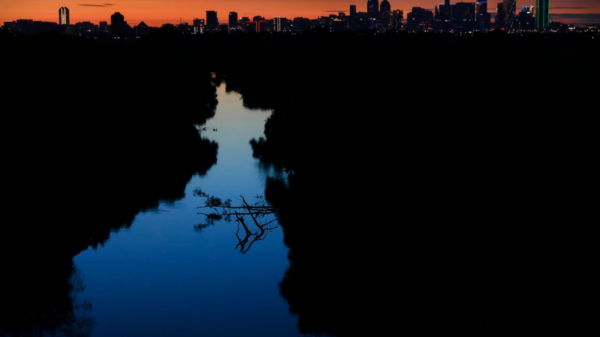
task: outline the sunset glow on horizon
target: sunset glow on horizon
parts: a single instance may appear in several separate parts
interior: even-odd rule
[[[348,12],[350,5],[355,4],[359,12],[366,11],[366,0],[357,1],[347,0],[225,0],[218,1],[214,0],[201,1],[193,0],[114,0],[0,0],[0,23],[22,19],[57,22],[59,7],[66,7],[70,9],[70,23],[89,21],[97,24],[101,21],[110,21],[110,16],[117,11],[122,14],[131,26],[143,21],[151,26],[160,26],[166,23],[192,22],[193,18],[206,18],[206,10],[216,10],[220,23],[227,23],[228,12],[237,12],[240,18],[244,16],[251,17],[259,15],[269,18],[283,16],[292,19],[296,17],[306,17],[311,19],[341,12]],[[600,22],[600,0],[551,0],[551,20],[566,23],[593,23]],[[413,6],[431,9],[444,0],[389,0],[393,9],[402,9],[407,14]],[[517,0],[517,7],[536,5],[534,0]],[[496,5],[503,0],[491,0],[489,4],[489,12],[495,13]],[[475,2],[475,0],[464,0],[464,2]]]

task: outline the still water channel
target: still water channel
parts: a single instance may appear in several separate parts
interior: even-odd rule
[[[266,240],[255,243],[245,255],[237,250],[236,223],[220,222],[199,232],[194,230],[194,225],[204,223],[204,217],[197,214],[197,207],[203,204],[203,199],[193,196],[194,189],[200,188],[205,192],[225,199],[230,198],[237,202],[239,194],[249,198],[264,194],[267,172],[260,168],[257,160],[253,158],[249,141],[262,135],[264,123],[270,112],[246,109],[238,93],[226,92],[224,83],[217,88],[219,103],[215,117],[208,121],[203,136],[219,143],[218,161],[204,177],[195,176],[187,185],[184,198],[170,204],[161,204],[157,210],[139,214],[130,228],[114,233],[104,246],[84,251],[73,259],[86,287],[77,298],[91,304],[90,314],[97,323],[92,330],[93,336],[299,336],[296,317],[291,314],[287,302],[279,295],[279,286],[289,262],[281,228],[272,231]]]

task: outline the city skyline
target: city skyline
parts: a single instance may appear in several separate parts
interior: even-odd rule
[[[70,19],[71,23],[87,21],[96,23],[109,20],[111,15],[117,12],[123,13],[131,25],[143,21],[152,26],[158,26],[168,23],[191,22],[195,18],[205,18],[206,11],[213,10],[217,12],[220,22],[227,22],[228,12],[237,12],[240,17],[261,15],[267,17],[301,17],[314,18],[340,12],[348,13],[351,5],[356,5],[358,12],[367,12],[367,1],[337,0],[318,1],[314,0],[302,1],[254,0],[207,1],[200,3],[190,0],[156,1],[124,0],[117,1],[33,0],[0,0],[0,22],[28,19],[57,22],[56,10],[64,6],[70,8]],[[552,0],[550,7],[551,20],[572,24],[579,24],[600,22],[600,2],[596,0]],[[406,13],[414,7],[420,7],[431,10],[442,1],[438,0],[390,0],[391,10],[400,9]],[[517,8],[535,5],[536,0],[517,0]],[[492,0],[489,5],[489,12],[495,13],[496,3]],[[495,0],[499,3],[504,0]]]

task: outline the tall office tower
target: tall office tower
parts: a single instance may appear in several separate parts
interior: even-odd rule
[[[70,24],[70,20],[69,9],[66,7],[61,7],[59,10],[59,25],[68,25]]]
[[[505,26],[506,30],[511,31],[517,29],[517,16],[516,11],[517,9],[516,4],[516,0],[504,0],[505,22]]]
[[[385,29],[389,28],[390,24],[391,6],[388,0],[383,0],[380,6],[379,17],[381,21],[382,27]]]
[[[474,30],[475,14],[475,3],[468,3],[460,2],[455,4],[452,8],[452,14],[455,30],[465,32],[470,32]]]
[[[199,34],[204,34],[205,25],[205,21],[206,20],[197,18],[193,20],[193,29],[192,31],[194,35]]]
[[[407,24],[406,30],[413,32],[424,32],[429,31],[433,24],[433,12],[419,7],[413,7],[412,12],[408,13],[407,18]]]
[[[274,31],[279,32],[285,31],[287,19],[286,17],[275,17],[274,22]]]
[[[262,20],[257,22],[258,32],[267,32],[269,31],[268,27],[269,21],[265,20]]]
[[[356,10],[356,5],[350,5],[350,17],[351,19],[355,18],[357,13]]]
[[[377,0],[368,0],[367,7],[367,11],[368,15],[370,18],[374,18],[378,17],[379,9],[379,1]]]
[[[537,0],[536,5],[537,5],[535,17],[535,22],[536,20],[535,27],[537,29],[544,29],[548,27],[550,23],[549,8],[549,0]]]
[[[236,30],[239,25],[238,18],[238,13],[236,12],[230,12],[229,15],[229,29],[232,30]]]
[[[534,7],[532,6],[526,6],[521,9],[521,11],[518,17],[519,25],[521,30],[530,31],[531,31],[535,28]]]
[[[388,0],[383,0],[380,6],[380,13],[385,13],[390,14],[391,12],[391,6]]]
[[[311,23],[309,19],[300,17],[298,17],[293,19],[293,30],[297,32],[302,32],[311,28]]]
[[[101,21],[99,24],[99,28],[101,32],[105,32],[106,34],[109,30],[108,29],[108,23],[105,21]]]
[[[483,1],[478,1],[476,5],[476,15],[477,29],[480,31],[488,31],[490,28],[491,15],[488,11],[487,0]]]
[[[452,22],[451,24],[452,16],[452,6],[449,0],[446,0],[444,4],[439,4],[439,12],[435,19],[434,29],[438,31],[442,31],[447,32],[452,29]]]
[[[445,1],[444,5],[440,4],[439,11],[440,21],[447,22],[449,22],[452,18],[452,5],[451,5],[449,0],[445,0]]]
[[[402,10],[394,10],[392,13],[392,18],[391,22],[392,26],[391,28],[395,30],[401,30],[402,28],[402,23],[404,18]]]
[[[218,20],[217,13],[216,11],[207,11],[206,14],[206,30],[212,32],[217,32],[219,28],[219,24]]]
[[[503,29],[505,28],[505,24],[506,16],[504,8],[504,3],[498,3],[497,7],[497,11],[495,21],[495,25],[496,29]]]
[[[442,16],[440,13],[440,11],[437,5],[436,5],[434,9],[434,18],[433,27],[434,31],[443,31]]]
[[[257,22],[255,21],[246,21],[245,24],[246,25],[244,29],[245,29],[245,32],[249,33],[253,32],[257,32]]]
[[[113,35],[119,35],[124,34],[125,30],[125,25],[124,16],[119,12],[115,12],[111,17],[111,30]]]

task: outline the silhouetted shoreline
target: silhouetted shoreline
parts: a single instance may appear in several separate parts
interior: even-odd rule
[[[181,198],[185,185],[194,174],[205,174],[217,160],[218,145],[202,137],[197,127],[213,116],[217,102],[211,82],[225,76],[227,88],[241,93],[246,107],[275,110],[265,125],[265,139],[252,141],[255,156],[265,165],[274,164],[289,171],[289,184],[270,178],[265,193],[268,201],[278,208],[291,264],[280,285],[281,293],[299,319],[299,332],[343,336],[375,334],[393,327],[399,331],[459,333],[469,336],[502,335],[530,335],[550,327],[540,307],[548,302],[540,291],[531,288],[546,275],[558,252],[542,243],[557,237],[545,228],[544,200],[561,197],[551,182],[560,177],[563,158],[576,165],[583,157],[570,144],[587,139],[578,115],[593,110],[599,72],[600,40],[589,35],[512,36],[500,33],[474,36],[334,33],[314,32],[300,35],[216,34],[188,37],[164,30],[140,40],[97,40],[51,34],[27,36],[0,35],[1,59],[9,87],[2,98],[15,106],[5,113],[3,139],[7,149],[5,186],[11,201],[5,208],[19,220],[2,224],[2,255],[7,295],[1,306],[0,330],[23,332],[58,328],[72,319],[69,278],[74,274],[71,258],[86,248],[104,244],[111,232],[130,225],[137,214]],[[61,316],[49,322],[55,298]],[[18,294],[33,290],[26,304]],[[539,260],[537,252],[542,247],[548,258]]]
[[[77,307],[71,299],[73,267],[71,258],[88,248],[103,245],[114,231],[129,227],[137,214],[156,208],[162,202],[171,203],[183,197],[184,189],[193,175],[206,173],[217,160],[218,144],[201,136],[197,128],[213,116],[217,101],[210,73],[191,60],[185,61],[160,45],[142,46],[104,45],[50,34],[27,37],[0,37],[1,50],[11,51],[0,56],[9,85],[3,96],[9,109],[5,109],[2,138],[6,146],[4,157],[6,171],[4,189],[9,198],[5,208],[13,220],[2,225],[2,262],[3,286],[0,331],[22,334],[69,329]]]

